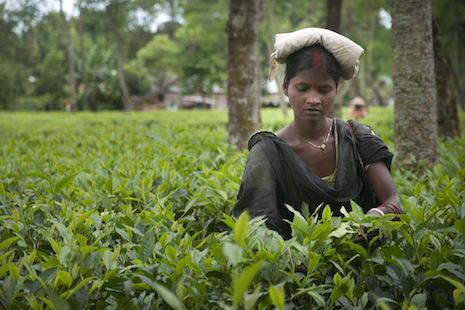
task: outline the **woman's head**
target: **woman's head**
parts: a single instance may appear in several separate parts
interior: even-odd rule
[[[304,47],[288,56],[286,63],[286,67],[284,84],[287,87],[291,79],[295,77],[299,73],[303,71],[316,69],[315,70],[321,71],[329,75],[335,82],[337,88],[338,82],[341,75],[341,68],[335,57],[323,47],[319,44],[315,44],[315,45]]]
[[[270,71],[268,76],[270,81],[273,80],[280,64],[287,63],[288,69],[286,75],[289,82],[300,70],[300,66],[316,66],[316,60],[320,59],[320,69],[330,71],[326,72],[334,78],[340,77],[335,82],[339,86],[345,81],[349,80],[355,76],[358,70],[360,57],[363,53],[363,48],[349,39],[331,30],[311,27],[295,31],[291,33],[276,34],[275,50],[270,56]],[[288,61],[288,58],[292,55],[295,60]],[[314,51],[318,51],[317,56]]]

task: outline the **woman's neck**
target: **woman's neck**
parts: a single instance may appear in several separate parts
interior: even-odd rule
[[[291,122],[292,129],[295,133],[303,139],[313,141],[317,141],[326,138],[332,124],[331,120],[326,117],[317,122],[306,122],[296,117],[292,123]]]

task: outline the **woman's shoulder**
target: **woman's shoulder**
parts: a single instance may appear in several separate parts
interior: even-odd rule
[[[346,122],[351,128],[355,136],[368,135],[370,135],[377,136],[373,130],[371,126],[364,124],[354,120],[351,119]]]
[[[259,131],[258,131],[251,135],[248,141],[248,147],[249,151],[257,144],[261,141],[267,140],[271,139],[270,140],[280,139],[275,134],[269,131],[263,130]]]

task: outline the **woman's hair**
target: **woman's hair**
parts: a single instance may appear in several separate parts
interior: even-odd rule
[[[322,70],[330,75],[334,80],[337,88],[339,78],[341,74],[341,68],[334,56],[318,43],[314,45],[305,47],[289,55],[286,62],[285,81],[286,85],[288,85],[291,79],[297,74],[303,71],[313,69]]]

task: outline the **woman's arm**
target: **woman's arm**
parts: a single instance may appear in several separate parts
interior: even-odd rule
[[[370,165],[367,170],[367,174],[368,180],[376,196],[381,204],[386,204],[386,206],[379,205],[378,209],[381,210],[384,214],[391,213],[405,214],[399,206],[397,199],[397,189],[392,178],[390,173],[383,161],[379,161]],[[366,213],[371,214],[376,214],[381,215],[375,211],[371,211],[371,210]]]
[[[389,171],[383,161],[378,161],[368,166],[367,173],[368,180],[376,196],[381,203],[381,205],[375,208],[370,209],[366,214],[374,214],[379,216],[383,214],[393,213],[398,214],[404,214],[404,213],[398,204],[397,197],[397,189]],[[358,237],[353,241],[357,243],[367,240],[370,240],[374,237],[379,234],[379,230],[370,231],[365,237],[360,231]]]

